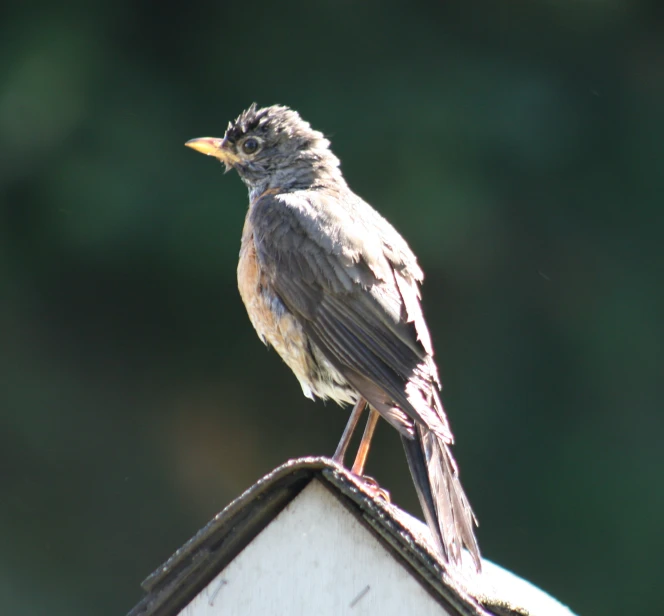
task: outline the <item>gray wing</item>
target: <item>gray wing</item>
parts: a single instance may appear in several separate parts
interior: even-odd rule
[[[308,191],[274,196],[266,195],[253,206],[251,214],[258,259],[274,291],[326,357],[367,400],[395,427],[412,438],[414,434],[414,422],[427,427],[449,443],[453,440],[444,414],[439,413],[431,397],[438,382],[429,335],[420,308],[418,282],[423,277],[415,258],[405,242],[388,223],[366,204],[350,192],[342,196]],[[353,205],[342,209],[339,202]]]
[[[473,531],[475,519],[460,482],[457,469],[449,447],[453,440],[437,391],[439,385],[429,334],[421,312],[418,283],[423,277],[415,258],[405,242],[390,225],[365,203],[350,192],[342,195],[308,191],[301,193],[263,197],[252,208],[251,217],[258,260],[274,291],[326,357],[370,404],[390,423],[401,432],[408,461],[422,507],[440,550],[449,561],[460,563],[462,545],[468,547],[478,572],[481,567],[479,550]]]

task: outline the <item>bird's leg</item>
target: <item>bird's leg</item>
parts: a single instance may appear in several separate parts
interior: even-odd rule
[[[333,457],[334,461],[343,466],[344,462],[344,458],[351,439],[366,405],[366,402],[361,396],[353,408],[348,421]]]
[[[373,493],[374,497],[381,498],[389,503],[391,499],[389,492],[381,487],[375,479],[371,477],[363,475],[365,465],[373,435],[379,419],[381,415],[374,408],[370,406],[370,412],[360,445],[351,472],[361,478],[365,484],[366,488]]]
[[[369,416],[358,450],[351,472],[362,477],[372,438],[380,415],[374,408],[370,406]]]
[[[364,469],[371,442],[380,414],[370,406],[370,413],[358,450],[351,472],[364,482],[366,489],[388,502],[390,501],[390,496],[388,492],[380,487],[374,478],[363,476]],[[343,466],[345,454],[349,445],[350,441],[360,419],[362,413],[367,403],[363,398],[360,398],[353,408],[343,434],[333,457],[334,461]]]

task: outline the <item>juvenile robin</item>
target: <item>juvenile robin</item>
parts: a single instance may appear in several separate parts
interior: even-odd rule
[[[334,458],[342,464],[349,441],[366,404],[371,412],[352,472],[361,475],[375,424],[379,415],[399,432],[422,509],[442,557],[450,564],[461,565],[462,548],[467,548],[478,572],[481,566],[479,549],[474,533],[475,518],[462,487],[451,449],[454,440],[438,394],[440,384],[430,336],[420,305],[420,284],[424,276],[411,249],[394,227],[348,187],[327,139],[291,109],[279,105],[258,109],[255,104],[230,123],[223,138],[201,138],[188,141],[185,145],[220,160],[228,170],[234,168],[249,189],[249,206],[242,235],[238,273],[239,291],[253,325],[264,344],[273,346],[298,379],[305,396],[355,404]]]

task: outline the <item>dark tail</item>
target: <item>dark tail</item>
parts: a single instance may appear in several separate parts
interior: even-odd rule
[[[417,493],[426,521],[445,560],[450,563],[460,565],[462,548],[466,548],[471,556],[477,571],[481,571],[481,564],[479,547],[473,531],[477,523],[460,481],[457,467],[448,444],[428,428],[418,426],[414,440],[402,435],[402,440],[411,473]]]

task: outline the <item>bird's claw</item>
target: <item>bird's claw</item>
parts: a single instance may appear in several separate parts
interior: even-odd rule
[[[390,493],[386,489],[382,488],[374,478],[366,475],[362,475],[357,477],[363,482],[366,489],[371,493],[373,497],[383,500],[388,503],[392,502]]]

